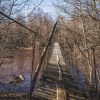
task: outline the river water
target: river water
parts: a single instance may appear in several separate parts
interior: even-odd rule
[[[33,56],[32,52],[32,48],[21,48],[19,51],[19,49],[13,52],[15,56],[12,58],[8,58],[4,59],[2,65],[0,67],[0,92],[6,92],[4,91],[9,92],[7,91],[14,92],[27,92],[29,89],[31,77],[32,65],[32,56],[33,58],[32,54]],[[40,48],[36,47],[35,50],[34,68],[33,70],[34,72],[37,65],[39,62],[40,58],[43,48]],[[24,80],[23,82],[16,84],[10,82],[13,81],[13,76],[15,75],[17,76],[21,74],[22,76],[23,74]],[[46,56],[44,61],[42,67],[40,74],[39,75],[39,79],[41,76],[41,74],[43,70],[44,69],[47,62],[47,58],[48,60],[47,56]],[[10,83],[12,84],[9,84]]]

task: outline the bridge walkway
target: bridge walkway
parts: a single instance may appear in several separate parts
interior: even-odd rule
[[[38,81],[39,85],[35,90],[33,93],[34,100],[86,100],[83,96],[82,90],[78,87],[77,83],[75,83],[72,77],[68,71],[68,69],[65,63],[63,56],[62,56],[59,44],[57,43],[58,42],[54,43],[54,48],[53,48],[51,56],[49,62],[46,67],[44,71],[43,72],[41,80]]]

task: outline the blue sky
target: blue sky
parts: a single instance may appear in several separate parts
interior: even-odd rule
[[[34,12],[37,10],[35,8],[35,11],[34,11],[34,7],[37,7],[38,4],[39,6],[38,7],[37,9],[40,8],[42,9],[44,13],[48,13],[54,20],[57,16],[56,10],[53,4],[57,2],[57,0],[43,0],[42,4],[41,2],[41,5],[39,5],[41,1],[42,1],[42,0],[29,0],[30,1],[26,4],[28,5],[24,7],[21,11],[24,15],[25,14],[26,17],[29,13],[30,14],[33,10]],[[24,5],[21,5],[22,6],[15,9],[18,10]],[[17,2],[19,3],[20,0]],[[18,13],[20,13],[19,11]]]
[[[54,8],[53,3],[56,3],[58,1],[54,0],[44,0],[44,1],[41,5],[40,7],[44,10],[43,11],[49,14],[53,17],[56,17],[56,13],[57,15],[56,11],[55,6]]]
[[[56,0],[44,0],[40,6],[38,7],[42,9],[44,13],[48,13],[54,20],[57,16],[57,15],[55,7],[52,5],[58,1]],[[34,0],[36,1],[32,0],[31,3],[30,9],[32,9],[34,7],[33,4],[37,5],[43,0]],[[29,9],[29,11],[30,11],[30,10]]]

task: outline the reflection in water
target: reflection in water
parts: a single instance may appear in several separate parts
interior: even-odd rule
[[[3,64],[1,68],[0,66],[0,82],[1,82],[0,86],[0,90],[3,91],[3,90],[7,91],[11,90],[9,91],[13,90],[14,92],[14,90],[19,92],[24,91],[24,92],[28,90],[29,88],[31,75],[32,61],[32,48],[27,48],[29,49],[21,49],[14,52],[15,55],[13,59],[5,59]],[[14,75],[19,76],[17,75],[22,74],[25,80],[19,84],[15,85],[14,83],[10,84],[7,84],[11,82],[13,78],[11,77]],[[42,49],[38,48],[36,48],[35,51],[34,67],[33,71],[34,70],[35,72],[35,69],[39,61]],[[44,67],[46,62],[47,62],[47,56],[46,59],[44,61],[42,71]]]

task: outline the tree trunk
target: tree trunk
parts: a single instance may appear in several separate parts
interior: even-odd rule
[[[44,58],[50,44],[53,37],[53,32],[54,34],[56,27],[57,23],[57,21],[54,25],[52,32],[50,34],[49,38],[43,51],[41,56],[39,64],[38,64],[33,77],[30,87],[29,98],[29,100],[32,100],[32,94],[35,87],[35,84],[37,80],[38,75],[40,71]]]

